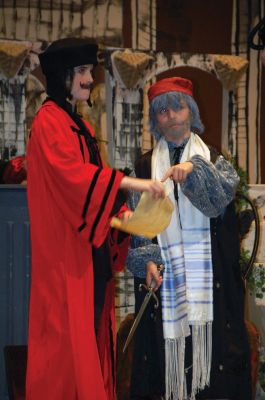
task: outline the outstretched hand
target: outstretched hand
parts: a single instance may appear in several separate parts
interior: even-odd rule
[[[164,182],[169,178],[173,180],[176,183],[180,183],[185,182],[185,181],[187,177],[193,170],[193,166],[192,162],[187,161],[189,162],[184,162],[173,166],[169,168],[163,177],[161,181]]]
[[[160,182],[155,180],[147,179],[143,179],[128,177],[123,177],[120,187],[126,189],[133,190],[141,192],[147,191],[148,192],[155,198],[164,198],[165,196],[165,190],[164,185]]]

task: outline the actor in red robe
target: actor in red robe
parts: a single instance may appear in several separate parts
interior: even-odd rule
[[[115,363],[114,288],[112,269],[123,264],[126,253],[121,246],[128,245],[128,238],[110,230],[109,221],[113,215],[128,215],[119,189],[132,188],[139,191],[148,191],[157,196],[164,196],[164,190],[160,182],[124,177],[122,173],[103,165],[91,127],[75,111],[76,100],[88,100],[92,82],[91,72],[96,60],[97,46],[89,43],[86,39],[68,39],[55,41],[40,57],[42,69],[47,79],[47,90],[49,97],[39,111],[33,123],[27,154],[28,172],[28,198],[31,228],[32,260],[26,396],[27,400],[115,400]]]

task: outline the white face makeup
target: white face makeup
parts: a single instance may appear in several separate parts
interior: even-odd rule
[[[71,91],[72,97],[73,102],[80,101],[85,101],[89,99],[91,89],[93,81],[92,73],[93,67],[92,63],[88,65],[84,65],[80,66],[74,68],[74,74]]]

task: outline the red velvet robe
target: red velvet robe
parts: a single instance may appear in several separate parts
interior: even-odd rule
[[[108,282],[98,341],[99,349],[96,340],[94,326],[94,307],[92,246],[99,247],[110,233],[109,225],[110,215],[123,174],[106,167],[100,169],[89,161],[89,154],[83,137],[81,137],[85,161],[80,150],[80,142],[76,132],[78,128],[68,114],[51,100],[42,106],[34,121],[27,151],[28,173],[28,198],[31,228],[32,260],[27,374],[26,393],[26,400],[114,400],[113,361],[111,357],[110,325],[114,333],[114,286],[113,279]],[[83,208],[86,201],[88,206],[85,221],[82,217]],[[77,230],[84,223],[84,230]]]

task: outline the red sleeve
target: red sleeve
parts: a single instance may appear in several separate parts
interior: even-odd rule
[[[3,183],[8,184],[19,184],[27,179],[27,175],[25,163],[25,156],[18,156],[9,161],[4,171],[2,181],[3,179]]]
[[[109,230],[110,215],[123,174],[110,168],[100,168],[90,163],[83,163],[77,136],[73,134],[70,124],[71,120],[64,111],[57,107],[45,105],[40,111],[34,121],[28,147],[27,159],[28,165],[28,184],[38,185],[38,173],[44,180],[46,186],[61,212],[74,228],[79,230],[81,235],[97,247],[102,244]]]

